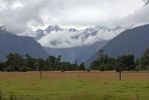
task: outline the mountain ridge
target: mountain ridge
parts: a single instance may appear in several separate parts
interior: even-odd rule
[[[120,34],[116,37],[111,40],[102,48],[105,52],[107,54],[110,56],[115,57],[126,54],[131,54],[135,55],[136,58],[139,58],[144,53],[145,49],[149,48],[149,24],[141,26],[140,26],[127,30],[126,30]],[[94,55],[93,55],[86,61],[87,65],[93,61],[97,59],[98,55],[97,51]]]
[[[1,60],[5,60],[6,59],[6,55],[10,52],[18,53],[24,55],[28,54],[32,56],[33,57],[40,58],[38,57],[44,58],[48,57],[49,54],[44,50],[40,44],[35,41],[32,37],[24,36],[18,36],[6,31],[7,30],[2,29],[2,26],[0,29],[0,58]]]

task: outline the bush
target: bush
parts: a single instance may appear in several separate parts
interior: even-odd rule
[[[26,66],[23,66],[19,68],[19,71],[24,72],[28,72],[26,71],[32,70],[30,68]]]
[[[105,64],[101,64],[99,67],[99,71],[103,71],[101,72],[105,71]]]
[[[11,72],[15,71],[15,68],[11,66],[9,66],[5,68],[4,67],[4,71]]]
[[[62,70],[60,71],[64,73],[65,71],[66,70]]]
[[[89,68],[85,71],[90,72],[90,69]]]

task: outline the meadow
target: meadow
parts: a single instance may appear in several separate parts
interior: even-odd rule
[[[63,72],[65,73],[59,72],[43,72],[42,79],[40,79],[40,73],[38,72],[0,72],[0,100],[149,100],[149,73],[147,72],[123,72],[122,75],[122,81],[119,81],[118,73],[114,72]]]

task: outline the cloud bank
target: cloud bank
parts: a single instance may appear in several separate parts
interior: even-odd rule
[[[23,33],[23,32],[39,28],[40,27],[44,27],[50,24],[59,24],[63,26],[72,27],[72,26],[79,27],[83,27],[95,25],[110,25],[114,24],[119,20],[123,19],[127,16],[131,15],[132,14],[143,5],[144,5],[142,1],[143,0],[0,0],[0,23],[1,25],[5,25],[8,30],[15,33]],[[147,12],[142,11],[142,15]],[[136,21],[139,22],[141,21]]]
[[[70,29],[68,28],[60,28],[60,30],[58,31],[50,31],[50,33],[47,33],[44,29],[44,32],[40,33],[45,35],[41,35],[41,37],[37,40],[42,46],[52,48],[69,48],[81,46],[87,45],[91,45],[97,42],[98,41],[102,41],[109,40],[113,38],[126,29],[119,27],[107,28],[109,27],[101,27],[97,26],[95,27],[91,27],[75,31],[70,31]],[[37,35],[32,36],[34,37]],[[37,36],[39,36],[38,34]]]
[[[108,26],[108,27],[116,25],[120,26],[125,27],[132,25],[135,26],[149,23],[149,5],[145,6],[144,7],[144,2],[141,1],[143,0],[0,0],[0,25],[4,25],[8,31],[9,31],[15,34],[31,36],[36,36],[36,32],[32,32],[38,28],[43,29],[50,25],[55,25],[57,24],[67,28],[74,27],[79,29],[81,28],[93,26]],[[42,38],[37,41],[44,46],[52,48],[67,48],[85,45],[92,44],[96,42],[97,41],[104,39],[104,40],[108,40],[116,36],[114,31],[108,32],[110,31],[98,30],[97,34],[91,33],[90,35],[84,34],[85,33],[80,31],[78,32],[71,32],[67,31],[63,30],[65,31],[53,32],[51,33],[43,36]],[[117,33],[118,35],[121,30],[119,30],[115,32]]]
[[[132,14],[123,19],[119,24],[126,25],[127,25],[130,24],[128,25],[138,26],[146,24],[149,24],[149,16],[148,18],[149,14],[149,5],[142,7],[136,11]]]

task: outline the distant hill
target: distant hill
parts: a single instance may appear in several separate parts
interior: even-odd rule
[[[25,32],[17,35],[25,36],[29,36],[32,37],[39,43],[44,47],[53,48],[72,48],[79,47],[96,43],[96,42],[106,40],[110,40],[116,36],[123,31],[131,27],[110,26],[92,26],[85,28],[78,29],[74,28],[70,28],[62,26],[56,25],[50,25],[44,29],[40,28],[35,31],[27,32]]]
[[[108,42],[106,41],[99,41],[91,45],[87,45],[78,47],[68,48],[45,48],[45,49],[48,53],[53,55],[56,56],[60,55],[63,57],[61,58],[65,58],[62,60],[66,60],[71,62],[75,62],[77,61],[79,63],[85,61],[92,55],[96,52],[99,51],[97,50],[101,48]]]
[[[109,55],[114,57],[125,54],[134,54],[137,58],[141,56],[144,52],[145,49],[149,48],[149,25],[143,25],[145,26],[141,26],[131,29],[127,30],[123,32],[119,35],[107,43],[102,49],[106,51],[105,52]],[[93,61],[97,59],[98,55],[97,51],[94,55],[89,58],[86,62],[87,65]]]
[[[33,38],[25,36],[17,36],[8,32],[2,27],[0,27],[0,60],[4,60],[6,59],[6,55],[10,52],[13,52],[25,55],[25,54],[29,54],[33,57],[37,57],[35,58],[39,57],[44,58],[48,57],[49,54],[42,48],[40,44],[36,42]]]

